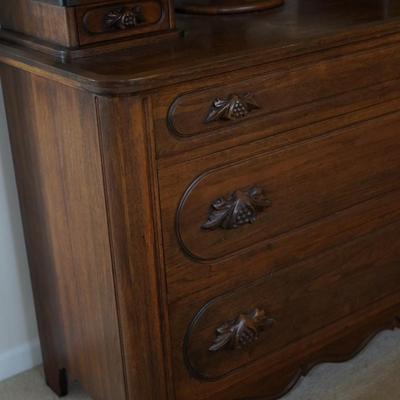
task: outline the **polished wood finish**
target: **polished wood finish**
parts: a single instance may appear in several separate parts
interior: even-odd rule
[[[185,341],[183,356],[185,361],[177,360],[176,367],[178,399],[184,399],[195,391],[195,398],[212,398],[213,391],[218,392],[235,376],[240,376],[240,380],[257,373],[259,380],[264,374],[268,380],[268,371],[272,369],[269,363],[272,355],[276,356],[281,350],[285,351],[291,344],[300,340],[312,347],[312,334],[322,329],[326,332],[332,329],[332,323],[343,328],[342,334],[347,333],[343,318],[354,314],[370,304],[397,292],[397,284],[400,278],[400,270],[398,266],[399,252],[399,226],[391,226],[356,241],[293,266],[270,277],[266,277],[214,299],[201,306],[189,326],[185,322],[180,326],[183,311],[187,306],[190,317],[196,300],[192,297],[189,305],[184,301],[178,318],[174,318],[176,331],[184,329]],[[271,322],[260,331],[258,340],[245,346],[217,351],[210,351],[210,345],[214,342],[216,332],[225,321],[236,320],[237,316],[245,310],[251,310],[256,307],[264,311],[265,315]],[[233,384],[238,394],[236,398],[246,398],[248,389],[241,382]],[[178,347],[181,342],[180,336],[182,332],[176,332],[174,336]],[[185,364],[189,367],[191,375],[199,380],[188,379]],[[376,269],[384,269],[385,273],[375,275]]]
[[[204,17],[180,15],[177,27],[185,33],[184,37],[175,41],[167,41],[149,46],[143,46],[129,50],[116,51],[110,54],[76,60],[71,64],[57,63],[52,57],[2,45],[1,57],[11,63],[17,59],[25,64],[25,68],[43,68],[55,79],[69,85],[78,86],[99,94],[132,93],[169,86],[175,83],[207,78],[207,87],[226,82],[232,85],[242,79],[244,73],[252,71],[251,78],[258,74],[301,66],[307,61],[315,63],[334,57],[355,54],[361,49],[376,48],[398,43],[400,37],[397,18],[400,14],[400,6],[397,2],[373,1],[366,6],[360,3],[350,4],[337,0],[316,4],[316,0],[303,0],[300,4],[296,1],[288,2],[272,14],[258,13],[234,17],[237,29],[232,29],[232,17],[216,17],[204,23]],[[113,50],[120,50],[119,40],[112,44]],[[196,88],[196,82],[191,82],[189,88]],[[394,57],[397,49],[393,47]],[[389,72],[383,69],[382,74]],[[224,79],[221,74],[227,74]]]
[[[178,28],[186,31],[183,37],[161,42],[146,35],[143,47],[128,31],[142,29],[147,8],[135,9],[132,1],[122,10],[115,1],[51,0],[34,4],[73,11],[84,22],[76,39],[89,42],[73,50],[87,57],[63,61],[45,53],[39,40],[32,49],[25,33],[20,46],[12,45],[15,35],[7,30],[0,45],[1,70],[48,384],[60,395],[66,394],[68,381],[79,379],[94,400],[201,400],[278,399],[318,362],[347,360],[356,354],[379,331],[400,326],[400,184],[400,138],[398,131],[400,120],[400,3],[380,1],[357,2],[308,0],[287,2],[275,10],[245,15],[207,17],[179,15]],[[132,39],[135,47],[121,49]],[[110,22],[102,33],[103,18]]]
[[[355,90],[394,80],[400,78],[400,73],[396,66],[400,61],[400,43],[395,45],[383,46],[376,50],[355,51],[351,54],[340,56],[327,55],[327,60],[297,65],[293,63],[278,70],[258,69],[256,79],[251,71],[241,71],[241,75],[233,76],[233,85],[222,85],[216,81],[205,80],[188,89],[187,83],[163,90],[161,95],[154,96],[156,127],[162,137],[158,141],[160,157],[168,156],[179,151],[183,152],[212,143],[213,147],[219,139],[225,147],[227,142],[250,141],[271,135],[288,127],[302,126],[305,119],[318,120],[322,118],[328,113],[332,115],[341,114],[348,106],[357,107],[360,100],[365,101],[365,95],[357,100],[353,98],[361,93]],[[236,118],[233,113],[234,102],[240,101],[237,94],[240,94],[246,112]],[[214,102],[219,102],[217,109]]]
[[[161,177],[161,184],[163,189],[161,206],[166,223],[164,230],[166,260],[175,265],[175,256],[184,252],[196,261],[214,262],[240,253],[245,249],[256,246],[278,237],[286,232],[305,227],[313,222],[400,187],[399,183],[394,179],[400,168],[399,146],[395,146],[400,115],[394,114],[354,126],[337,132],[333,131],[319,138],[271,153],[261,154],[241,162],[228,163],[226,159],[217,164],[208,165],[203,157],[199,166],[196,161],[186,163],[185,170],[178,175],[179,183],[174,180],[170,183],[174,189]],[[262,187],[255,195],[254,206],[262,206],[264,195],[271,204],[264,212],[251,213],[255,219],[248,224],[244,214],[243,224],[235,226],[236,219],[222,220],[223,227],[236,229],[206,229],[217,216],[223,218],[225,200],[217,200],[229,190],[254,185]],[[235,206],[241,208],[246,201],[245,194],[241,192],[242,201],[233,201]],[[208,205],[216,203],[218,210],[210,214]],[[184,193],[181,199],[174,198],[176,193]],[[326,191],[326,187],[335,187],[334,192]],[[203,225],[211,217],[210,223]]]

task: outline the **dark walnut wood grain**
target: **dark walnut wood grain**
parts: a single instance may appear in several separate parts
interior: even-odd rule
[[[118,41],[107,45],[108,50],[113,49],[113,54],[100,55],[65,64],[54,63],[52,58],[1,44],[1,59],[17,58],[28,68],[42,68],[56,80],[75,86],[83,87],[97,93],[132,93],[147,89],[154,89],[180,82],[196,81],[201,78],[210,78],[207,85],[221,84],[222,74],[228,74],[231,84],[237,83],[243,69],[253,68],[253,74],[260,74],[259,65],[276,71],[285,66],[291,66],[307,59],[315,63],[329,57],[357,53],[360,49],[375,48],[399,42],[398,18],[400,14],[400,4],[381,0],[369,3],[346,3],[342,0],[332,0],[322,3],[312,0],[306,0],[300,4],[296,1],[286,2],[284,6],[271,13],[258,13],[234,17],[236,29],[232,29],[231,17],[220,17],[209,19],[204,24],[204,16],[179,16],[179,29],[187,33],[177,41],[167,41],[157,44],[146,38],[151,46],[138,47],[132,51],[120,49],[124,46]],[[393,72],[397,69],[382,61],[381,77]],[[95,54],[94,49],[86,49],[86,56]],[[398,52],[394,47],[391,54],[395,57]],[[354,74],[354,78],[367,74]],[[309,55],[304,59],[298,55]],[[373,84],[371,79],[365,86]],[[191,82],[192,90],[196,83]]]
[[[336,248],[281,271],[271,276],[267,276],[247,286],[242,287],[202,304],[200,294],[174,305],[173,344],[177,351],[184,334],[185,344],[183,356],[188,369],[183,368],[181,359],[176,360],[178,398],[183,399],[191,393],[196,392],[195,398],[214,398],[224,385],[235,387],[240,394],[236,398],[246,397],[248,388],[235,381],[235,378],[244,381],[252,374],[268,376],[273,366],[273,357],[279,357],[279,351],[283,360],[289,348],[296,349],[295,342],[300,341],[311,346],[313,338],[326,336],[332,329],[342,328],[342,335],[348,333],[346,323],[358,312],[369,307],[373,303],[388,299],[393,295],[399,299],[397,287],[400,278],[399,259],[399,223],[360,238],[342,247]],[[258,332],[259,339],[236,351],[209,351],[209,343],[214,340],[216,327],[225,324],[227,320],[237,321],[237,315],[256,308],[264,310],[269,319],[275,321],[263,332]],[[193,306],[199,303],[198,312],[191,321]],[[400,306],[392,317],[399,316]],[[386,272],[375,275],[376,269]],[[265,393],[261,391],[257,394],[261,397]]]
[[[400,137],[398,133],[400,121],[400,2],[374,1],[315,0],[289,1],[273,10],[233,16],[179,16],[177,22],[184,35],[171,41],[175,26],[171,1],[20,0],[0,3],[0,71],[5,98],[40,333],[47,384],[59,395],[66,395],[69,381],[79,380],[93,400],[203,400],[278,399],[317,363],[345,361],[355,355],[377,332],[400,326]]]
[[[127,399],[141,399],[162,400],[171,398],[172,382],[170,363],[169,334],[169,325],[165,294],[166,287],[164,279],[157,186],[154,155],[154,143],[147,133],[151,126],[149,104],[147,100],[137,97],[125,98],[98,98],[98,110],[101,150],[103,161],[111,246],[113,257],[117,301],[119,305],[119,320],[123,337],[124,371],[128,393]]]
[[[367,92],[362,97],[355,99],[356,89],[363,89],[371,83],[375,85],[395,80],[400,76],[397,67],[400,46],[395,45],[374,50],[362,51],[338,57],[330,57],[325,60],[308,64],[307,59],[297,66],[290,65],[290,70],[273,66],[273,71],[260,68],[254,78],[254,71],[243,71],[232,78],[232,83],[227,82],[222,86],[223,79],[207,80],[195,86],[179,85],[163,91],[161,95],[155,96],[155,126],[160,137],[158,144],[159,157],[166,157],[196,149],[206,146],[216,146],[216,142],[221,141],[221,148],[240,142],[247,142],[273,135],[283,130],[304,125],[309,121],[315,121],[346,112],[349,106],[357,107],[357,102],[365,102],[369,96]],[[238,94],[250,93],[250,104],[246,103],[244,112],[238,111],[236,118],[232,110]],[[372,93],[370,101],[379,97]],[[216,100],[219,107],[213,106]],[[203,88],[212,84],[211,88]],[[211,150],[204,150],[205,154]]]
[[[397,129],[400,119],[400,115],[396,113],[368,122],[362,123],[337,132],[331,132],[320,138],[312,140],[272,153],[260,154],[254,157],[248,157],[243,161],[225,165],[218,163],[207,164],[204,159],[186,164],[185,171],[179,174],[179,182],[172,181],[175,191],[163,186],[171,183],[161,178],[162,209],[165,223],[164,232],[167,263],[177,251],[176,242],[177,236],[183,251],[196,261],[214,262],[238,254],[292,230],[307,226],[315,221],[400,187],[396,179],[400,166],[400,146]],[[215,200],[220,198],[220,193],[230,193],[232,189],[246,187],[250,180],[263,189],[263,196],[271,202],[271,206],[264,212],[258,212],[256,223],[250,224],[255,217],[257,207],[267,205],[259,190],[246,193],[239,191],[225,199]],[[176,187],[180,187],[182,199],[177,203]],[[176,237],[172,230],[176,226]],[[212,229],[220,226],[226,229]],[[240,226],[240,229],[228,229]]]

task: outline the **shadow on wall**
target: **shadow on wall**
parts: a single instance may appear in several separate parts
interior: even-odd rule
[[[18,199],[4,107],[3,98],[0,85],[0,381],[39,364],[41,360],[31,288]]]

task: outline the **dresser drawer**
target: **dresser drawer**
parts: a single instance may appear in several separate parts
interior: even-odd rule
[[[277,270],[379,228],[400,217],[400,186],[398,178],[400,169],[400,113],[396,112],[322,134],[317,138],[292,145],[276,151],[269,150],[269,141],[258,146],[261,153],[249,155],[244,147],[237,151],[229,151],[212,155],[183,164],[178,169],[174,167],[159,170],[162,226],[169,301],[173,302],[197,292],[207,292],[210,297],[252,281],[267,273]],[[235,206],[248,207],[251,213],[249,222],[239,223],[231,212]],[[257,199],[257,193],[249,191],[252,187],[261,188],[262,203],[252,202],[251,195]],[[387,104],[382,107],[382,111],[390,109]],[[212,225],[207,221],[214,217]],[[238,161],[239,154],[244,158]]]
[[[215,168],[207,169],[190,184],[183,195],[176,212],[176,232],[182,250],[193,259],[211,262],[239,253],[245,249],[312,222],[399,187],[400,155],[400,141],[398,116],[391,116],[361,124],[344,130],[339,133],[331,134],[273,153],[264,154],[242,161]]]
[[[98,6],[84,6],[76,8],[77,22],[79,41],[81,45],[89,44],[114,39],[138,35],[154,31],[167,30],[169,27],[169,9],[167,0],[142,0],[134,2],[122,2],[115,4],[108,3]]]
[[[158,150],[160,157],[180,153],[202,146],[211,146],[211,152],[220,140],[234,144],[273,134],[280,130],[323,119],[357,108],[358,103],[362,104],[367,98],[379,103],[380,96],[373,87],[381,83],[398,79],[400,75],[397,65],[400,61],[399,46],[393,45],[385,48],[363,51],[354,54],[331,58],[308,64],[304,61],[302,65],[282,65],[271,70],[259,68],[241,73],[212,78],[206,82],[176,86],[157,94],[154,100],[154,114],[156,132],[159,137]],[[357,89],[362,91],[361,97],[356,94]],[[210,82],[215,83],[210,88]]]
[[[344,332],[349,321],[340,320],[398,291],[400,280],[400,224],[396,223],[381,230],[360,238],[344,246],[327,252],[272,275],[266,276],[250,285],[242,287],[199,305],[199,296],[193,296],[174,306],[171,326],[175,329],[173,338],[176,352],[182,353],[181,341],[184,343],[182,356],[177,356],[177,391],[181,400],[192,390],[200,400],[202,391],[209,393],[221,386],[242,382],[236,398],[246,398],[246,387],[241,380],[256,373],[261,377],[272,373],[271,357],[277,352],[283,351],[301,340],[312,342],[312,335],[322,329],[329,331],[332,325],[341,326]],[[188,318],[185,325],[182,315]],[[194,311],[193,304],[199,308]]]

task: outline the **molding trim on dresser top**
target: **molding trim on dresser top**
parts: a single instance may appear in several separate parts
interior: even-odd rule
[[[175,22],[170,1],[14,0],[31,12],[30,24],[9,3],[0,5],[0,20],[9,22],[0,35],[0,68],[26,238],[47,382],[58,395],[66,395],[69,381],[78,380],[94,400],[209,400],[278,399],[317,363],[325,361],[339,362],[351,358],[380,330],[399,328],[400,308],[400,134],[400,2],[348,2],[344,0],[287,0],[282,7],[254,14],[215,17],[178,15]],[[171,17],[158,20],[167,9]],[[186,33],[178,38],[176,29]]]

